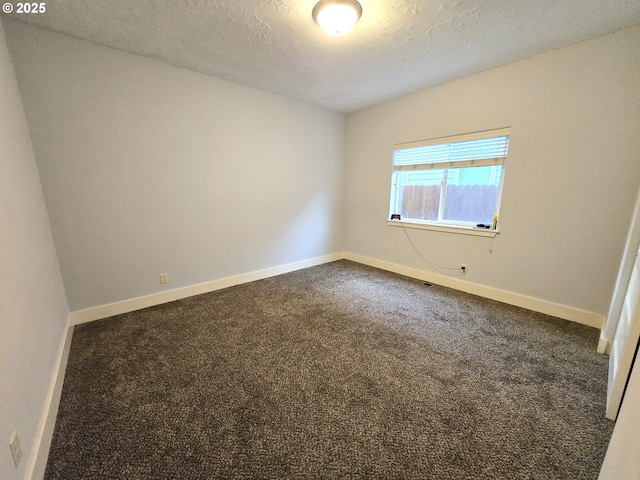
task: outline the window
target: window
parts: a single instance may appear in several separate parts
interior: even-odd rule
[[[509,128],[395,145],[393,157],[393,172],[389,215],[400,214],[402,221],[420,225],[447,226],[456,228],[471,229],[481,224],[494,226],[494,215],[498,215],[510,132]]]

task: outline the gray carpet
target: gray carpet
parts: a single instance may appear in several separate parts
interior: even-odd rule
[[[614,424],[604,418],[607,358],[596,353],[598,330],[396,275],[346,261],[339,261],[75,327],[46,479],[260,479],[264,478],[505,479],[596,479]]]

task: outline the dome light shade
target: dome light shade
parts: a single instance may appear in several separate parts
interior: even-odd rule
[[[359,2],[355,0],[322,0],[315,5],[312,14],[313,18],[328,35],[337,36],[343,35],[351,31],[355,24],[359,19],[362,13],[362,8]]]

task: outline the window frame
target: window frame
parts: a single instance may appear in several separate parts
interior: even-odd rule
[[[389,219],[393,213],[398,213],[399,200],[397,176],[398,172],[424,170],[447,170],[447,174],[443,174],[443,182],[446,181],[449,169],[460,169],[468,167],[494,166],[501,165],[500,180],[497,186],[495,211],[498,216],[500,211],[511,131],[510,126],[502,128],[412,142],[394,144],[391,177],[391,186],[389,194]],[[455,143],[501,137],[506,137],[504,151],[501,155],[488,158],[476,158],[468,157],[461,160],[447,159],[436,161],[427,161],[420,163],[396,163],[396,152],[417,147],[425,147],[437,145],[450,145]],[[500,232],[499,228],[493,229],[480,228],[476,227],[476,222],[469,222],[449,220],[436,220],[402,219],[400,220],[387,220],[388,225],[439,231],[444,232],[494,237]],[[445,206],[441,199],[440,206],[440,212],[444,211]],[[441,195],[446,198],[445,188],[441,188]]]

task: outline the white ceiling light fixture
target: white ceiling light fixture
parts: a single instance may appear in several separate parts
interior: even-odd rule
[[[333,36],[341,36],[351,31],[362,14],[362,8],[359,2],[355,0],[321,0],[314,7],[312,13],[313,18],[326,33]]]

